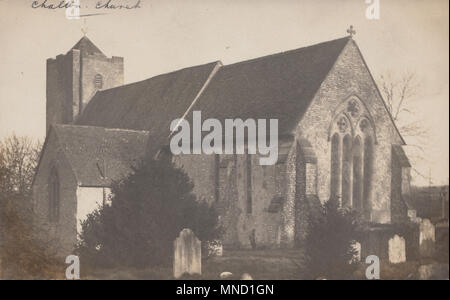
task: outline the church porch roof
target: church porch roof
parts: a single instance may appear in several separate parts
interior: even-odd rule
[[[121,180],[124,175],[130,172],[132,167],[138,163],[145,155],[145,149],[148,142],[149,131],[138,131],[119,129],[112,129],[89,126],[59,125],[53,125],[52,128],[55,132],[58,140],[59,145],[64,152],[70,164],[77,179],[79,186],[86,186],[109,187],[113,181]]]

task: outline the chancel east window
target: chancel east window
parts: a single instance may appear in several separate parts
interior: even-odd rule
[[[342,105],[333,119],[333,122],[330,127],[330,151],[331,155],[330,159],[331,163],[330,168],[330,198],[339,198],[342,206],[352,208],[362,213],[366,216],[370,216],[371,202],[371,190],[374,168],[373,168],[375,136],[375,131],[370,120],[369,114],[362,103],[356,99],[351,99]]]
[[[59,220],[60,204],[60,185],[58,173],[57,173],[56,169],[53,169],[50,176],[48,188],[49,196],[49,221],[52,222],[56,222]]]

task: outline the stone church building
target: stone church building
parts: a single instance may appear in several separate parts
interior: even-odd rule
[[[370,225],[384,227],[407,221],[410,165],[402,147],[405,143],[395,124],[355,41],[350,36],[310,46],[224,66],[220,61],[187,68],[124,85],[124,58],[108,57],[85,36],[68,52],[47,60],[47,134],[33,186],[35,221],[42,235],[56,244],[62,256],[70,254],[76,242],[82,220],[97,207],[108,203],[111,183],[129,173],[132,165],[148,154],[156,157],[168,148],[171,120],[183,117],[191,123],[192,111],[201,111],[202,119],[279,119],[279,154],[277,164],[270,166],[259,166],[258,155],[177,155],[172,157],[176,165],[184,169],[193,181],[198,198],[217,207],[225,233],[222,244],[230,248],[270,247],[300,247],[304,241],[309,218],[318,206],[332,197],[339,197],[343,206],[354,208]]]

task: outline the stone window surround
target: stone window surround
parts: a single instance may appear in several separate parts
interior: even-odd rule
[[[97,90],[101,90],[103,88],[104,82],[103,76],[101,74],[97,73],[94,78],[94,83],[95,87]]]
[[[364,172],[364,168],[369,162],[373,171],[373,157],[377,143],[375,127],[372,118],[365,105],[357,96],[351,96],[341,103],[334,113],[329,129],[329,144],[331,156],[330,159],[330,196],[336,188],[333,185],[333,181],[337,186],[337,194],[343,206],[344,199],[342,199],[343,184],[342,183],[343,177],[344,153],[344,139],[350,137],[350,144],[351,158],[348,162],[349,179],[347,188],[349,193],[348,206],[354,208],[360,208],[367,211],[371,207],[364,207],[364,202],[370,203],[370,199],[362,199],[366,196],[371,194],[364,191],[371,188],[372,182],[367,184],[364,177],[368,175]],[[354,173],[354,162],[356,157],[362,163],[359,171],[360,177],[358,182],[362,183],[362,188],[359,193],[360,195],[361,207],[356,206],[354,202],[354,189],[353,185],[355,181],[353,177]],[[366,150],[371,150],[372,156],[371,160],[366,162],[364,157]],[[338,146],[337,153],[333,153],[333,139],[335,143],[338,138]],[[337,173],[338,178],[331,178],[333,175],[333,166],[339,168]],[[359,140],[359,149],[354,148],[354,142]],[[338,164],[333,160],[333,156],[338,157]],[[366,149],[366,147],[371,147],[370,149]],[[357,149],[358,153],[354,153]]]

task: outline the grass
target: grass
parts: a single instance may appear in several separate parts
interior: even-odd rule
[[[235,251],[224,253],[224,257],[215,257],[206,261],[204,265],[204,272],[203,276],[207,279],[219,279],[219,275],[223,272],[230,272],[234,275],[232,279],[239,279],[245,273],[250,274],[254,280],[264,280],[277,279],[281,280],[290,279],[301,279],[301,271],[304,264],[304,258],[303,253],[299,250],[277,250]]]
[[[256,280],[297,280],[307,278],[302,271],[304,264],[304,256],[300,250],[264,250],[248,251],[244,250],[225,252],[224,256],[210,258],[202,262],[202,276],[189,276],[181,278],[183,279],[219,280],[221,272],[230,272],[234,275],[230,279],[235,280],[240,279],[244,273],[248,273]],[[172,280],[172,267],[155,267],[157,268],[135,269],[115,269],[89,270],[84,276],[82,271],[82,279],[90,279],[131,280],[135,279],[142,280],[156,279],[159,280]],[[392,264],[382,261],[381,266],[380,275],[382,280],[412,280],[419,279],[418,268],[422,265],[426,265],[433,264],[438,272],[434,279],[448,279],[448,264],[440,264],[433,260],[429,260],[411,261],[400,264]],[[360,263],[356,272],[353,274],[352,279],[359,280],[366,280],[365,271],[368,265]]]
[[[253,279],[258,280],[283,279],[300,279],[301,269],[304,259],[300,250],[263,250],[251,251],[242,250],[226,252],[223,257],[214,257],[207,259],[202,262],[202,276],[183,277],[184,279],[219,280],[222,272],[230,272],[234,275],[228,279],[240,279],[243,274],[247,273],[251,275]],[[131,268],[123,269],[81,269],[81,275],[82,279],[89,280],[103,279],[104,280],[114,280],[118,279],[125,280],[131,280],[135,279],[142,280],[149,280],[153,279],[162,280],[168,280],[172,279],[172,267],[153,267],[155,268],[135,269]]]
[[[214,257],[207,259],[202,262],[202,275],[184,277],[181,279],[219,280],[222,272],[230,272],[234,275],[230,279],[238,280],[245,273],[249,273],[254,280],[297,280],[307,278],[304,272],[305,259],[302,250],[274,249],[272,250],[254,250],[225,251],[223,257]],[[81,279],[86,280],[172,280],[172,267],[156,267],[139,269],[133,268],[91,269],[81,263]],[[434,274],[433,279],[448,279],[448,262],[440,263],[431,259],[416,261],[410,261],[400,264],[391,264],[382,261],[380,274],[382,280],[410,280],[419,279],[419,274],[418,270],[421,265],[433,265]],[[360,263],[352,278],[358,280],[366,280],[365,271],[368,265]],[[64,279],[65,268],[58,268],[58,276],[52,277],[55,279]]]

